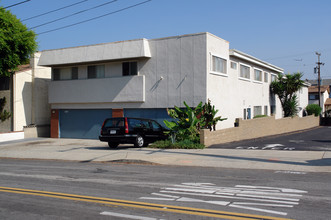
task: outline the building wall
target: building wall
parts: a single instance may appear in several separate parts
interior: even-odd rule
[[[23,126],[29,125],[32,124],[31,115],[32,117],[32,71],[33,70],[29,69],[28,70],[15,73],[13,77],[14,79],[14,115],[14,131],[23,131]]]
[[[304,86],[300,89],[301,90],[297,92],[298,100],[298,102],[299,106],[298,104],[299,109],[298,116],[302,117],[303,115],[303,111],[307,106],[309,104],[308,95],[308,86]]]
[[[190,35],[178,37],[148,40],[151,58],[130,58],[129,61],[138,61],[138,76],[122,76],[122,62],[129,60],[113,61],[109,61],[105,63],[97,63],[105,65],[105,78],[95,79],[87,79],[87,68],[88,64],[77,64],[78,68],[78,80],[74,80],[52,81],[49,87],[49,101],[52,105],[52,109],[90,109],[97,108],[101,109],[122,108],[166,108],[176,106],[183,107],[184,100],[189,106],[195,106],[201,101],[206,101],[206,90],[205,86],[206,82],[206,33],[192,36]],[[62,68],[68,68],[72,66],[62,66]]]
[[[13,98],[14,102],[13,117],[13,131],[22,131],[24,126],[31,125],[31,124],[38,125],[50,125],[50,106],[48,103],[48,85],[51,79],[51,68],[47,67],[42,67],[37,65],[41,53],[35,53],[33,58],[31,58],[30,63],[31,68],[17,72],[13,76],[14,83],[13,91],[14,89]]]
[[[50,105],[48,102],[48,87],[51,81],[51,68],[47,67],[38,66],[38,62],[42,52],[34,53],[34,56],[31,61],[31,63],[33,74],[32,84],[33,88],[32,93],[32,103],[33,109],[31,119],[32,124],[39,125],[50,125],[50,113],[51,115]]]
[[[244,118],[244,109],[251,108],[251,118],[254,118],[254,106],[261,106],[261,114],[271,115],[271,106],[276,105],[275,118],[282,118],[282,113],[278,97],[271,101],[269,90],[271,75],[281,71],[281,69],[261,61],[257,62],[231,55],[229,49],[229,42],[208,33],[197,34],[140,41],[133,41],[117,43],[47,51],[41,57],[40,65],[51,66],[68,70],[72,67],[78,67],[78,80],[69,80],[51,81],[49,88],[49,100],[52,109],[68,110],[77,109],[85,110],[102,109],[124,109],[124,115],[130,112],[135,115],[145,115],[153,109],[162,111],[173,106],[184,107],[184,101],[190,106],[196,106],[201,102],[207,102],[209,98],[219,111],[218,115],[228,119],[219,123],[217,129],[233,127],[236,118]],[[122,76],[122,62],[137,61],[138,65],[138,76]],[[105,78],[88,79],[88,65],[101,65],[105,65]],[[226,61],[226,71],[222,74],[215,73],[212,69],[212,56],[217,56]],[[244,79],[240,78],[240,64],[244,64],[250,67],[250,79]],[[140,47],[126,47],[131,55],[122,55],[120,45],[133,44]],[[262,81],[254,81],[254,67],[262,71]],[[268,82],[264,82],[264,72],[268,72]],[[231,62],[238,64],[236,69],[231,69]],[[146,52],[139,53],[139,48]],[[107,56],[101,54],[108,52]],[[84,55],[79,55],[80,51]]]
[[[207,91],[207,97],[215,107],[219,111],[217,116],[221,116],[228,119],[217,124],[217,129],[229,127],[233,127],[234,122],[232,119],[238,114],[236,106],[238,105],[237,95],[238,91],[236,90],[237,86],[237,79],[233,75],[229,68],[230,63],[229,56],[229,42],[210,34],[207,37],[207,49],[206,53],[207,65],[206,71],[207,83],[206,87]],[[216,56],[226,60],[226,74],[219,74],[212,71],[212,56]]]
[[[4,107],[4,111],[5,110],[8,112],[12,112],[12,95],[10,90],[4,90],[0,91],[0,98],[6,97],[6,103]],[[8,132],[12,131],[12,117],[2,122],[0,120],[0,133]]]
[[[323,92],[325,93],[321,93],[321,98],[320,96],[321,102],[322,113],[325,112],[326,109],[325,108],[324,104],[329,97],[329,95],[328,91]],[[308,104],[317,104],[318,106],[319,102],[318,97],[317,99],[309,100]],[[317,93],[314,94],[318,95],[318,91]],[[307,95],[308,97],[308,93],[307,91]]]
[[[253,118],[255,114],[254,110],[254,106],[261,106],[261,114],[271,116],[271,105],[276,105],[276,118],[281,118],[282,115],[279,100],[274,99],[274,103],[270,101],[270,91],[269,86],[271,82],[271,74],[276,74],[275,71],[239,58],[229,55],[229,43],[226,41],[213,35],[208,35],[207,48],[207,95],[211,102],[219,111],[218,115],[228,119],[217,124],[217,129],[233,127],[236,118],[244,118],[244,109],[251,108],[251,118]],[[219,74],[212,72],[212,56],[214,55],[227,60],[227,74]],[[250,78],[248,79],[240,77],[240,65],[242,64],[250,68]],[[262,81],[254,80],[254,69],[262,70]],[[231,62],[235,62],[237,66],[236,69],[231,68]],[[268,76],[267,82],[264,81],[264,72],[267,72]],[[265,113],[265,105],[268,111]]]

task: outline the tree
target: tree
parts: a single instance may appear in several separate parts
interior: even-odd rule
[[[197,107],[193,108],[190,107],[184,102],[186,109],[182,109],[176,106],[172,109],[168,109],[168,115],[176,121],[170,121],[164,120],[165,125],[170,129],[170,135],[173,143],[177,141],[189,140],[195,143],[200,143],[200,135],[199,133],[200,129],[211,129],[209,130],[215,129],[217,122],[220,121],[226,120],[226,118],[221,118],[221,116],[215,117],[219,110],[215,110],[215,106],[210,104],[212,103],[208,98],[208,102],[204,104],[200,102]]]
[[[0,10],[0,66],[0,75],[9,76],[15,71],[16,71],[19,65],[26,64],[29,60],[32,54],[36,51],[37,47],[36,39],[36,35],[33,31],[28,29],[17,17],[10,12],[1,7]]]
[[[291,117],[295,116],[298,112],[298,104],[296,92],[300,90],[304,83],[304,81],[300,79],[302,78],[302,73],[298,72],[298,73],[282,75],[283,74],[278,74],[277,79],[271,83],[270,87],[271,93],[277,95],[281,103],[282,109],[283,109],[284,117]]]
[[[37,47],[36,39],[36,35],[33,31],[28,29],[23,23],[12,14],[8,11],[1,7],[0,8],[0,76],[6,76],[8,77],[17,70],[19,65],[26,64],[29,60],[32,54],[36,51]],[[0,123],[7,119],[11,116],[10,112],[3,110],[6,100],[5,98],[0,98]]]

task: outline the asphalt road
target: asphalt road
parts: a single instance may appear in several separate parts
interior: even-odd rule
[[[319,127],[294,133],[269,137],[261,138],[256,139],[230,143],[226,144],[216,145],[211,146],[208,148],[238,149],[259,150],[279,150],[302,151],[331,151],[331,126],[321,126]]]
[[[215,168],[166,166],[108,163],[86,163],[58,161],[16,160],[0,159],[0,219],[143,219],[147,220],[158,219],[226,219],[230,216],[234,219],[242,219],[250,214],[250,219],[286,219],[290,218],[305,220],[329,219],[331,203],[330,173],[312,173],[288,171],[248,170]]]

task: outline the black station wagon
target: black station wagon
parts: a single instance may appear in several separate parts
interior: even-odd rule
[[[158,140],[163,140],[167,139],[167,135],[165,133],[166,129],[162,127],[159,123],[153,120],[149,119],[136,118],[122,117],[117,118],[109,118],[105,120],[102,126],[100,135],[99,140],[104,142],[108,142],[108,146],[111,148],[116,148],[120,144],[126,144],[131,143],[138,147],[146,147],[150,143],[154,142]]]

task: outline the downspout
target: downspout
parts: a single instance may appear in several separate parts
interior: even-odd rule
[[[16,111],[16,71],[12,76],[12,114],[11,112],[12,116],[12,131],[17,131],[16,118],[16,113],[15,115]]]
[[[31,94],[31,124],[34,125],[35,123],[35,59],[36,53],[34,53],[32,59],[31,57],[30,64],[32,69],[31,73],[32,71],[31,91],[32,89]]]

